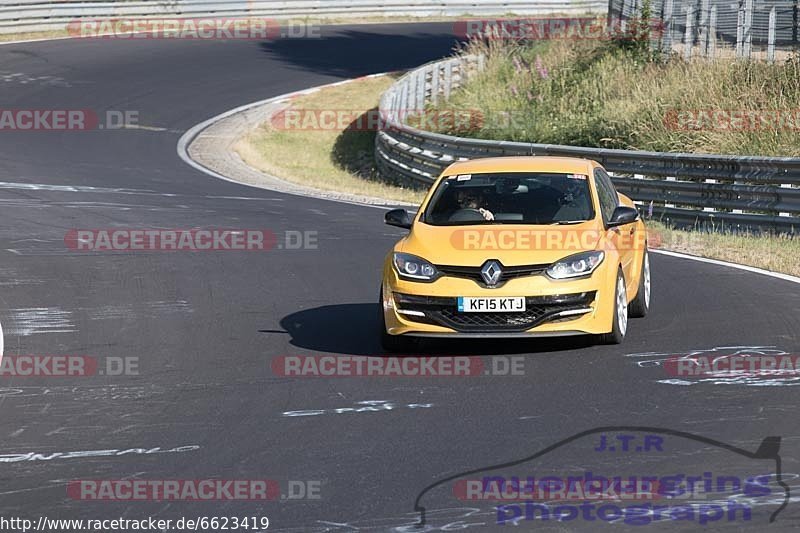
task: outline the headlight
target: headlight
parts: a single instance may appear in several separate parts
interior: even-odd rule
[[[422,258],[409,254],[395,252],[393,256],[393,263],[397,272],[401,278],[419,281],[434,281],[438,275],[438,272],[432,264]]]
[[[590,275],[602,262],[604,258],[604,251],[592,251],[577,254],[570,256],[552,264],[546,271],[547,275],[554,279],[565,279]]]

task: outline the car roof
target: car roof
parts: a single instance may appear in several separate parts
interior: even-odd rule
[[[599,166],[596,162],[586,159],[579,158],[544,156],[514,156],[512,157],[494,157],[461,161],[451,164],[445,171],[445,175],[479,173],[528,172],[591,174],[594,167]]]

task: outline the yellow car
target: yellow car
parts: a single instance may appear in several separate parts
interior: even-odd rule
[[[389,351],[410,350],[417,337],[531,337],[592,334],[605,343],[621,343],[628,329],[628,317],[644,317],[649,310],[651,288],[646,229],[631,199],[617,192],[607,172],[598,163],[584,159],[534,156],[489,158],[452,163],[434,183],[414,216],[399,208],[386,213],[385,223],[411,230],[394,247],[385,260],[380,294],[382,346]]]

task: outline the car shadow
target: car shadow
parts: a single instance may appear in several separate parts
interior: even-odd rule
[[[321,306],[292,313],[281,320],[280,325],[291,337],[290,343],[300,348],[343,355],[389,355],[381,348],[379,340],[379,307],[377,303],[353,303]],[[482,355],[560,352],[579,350],[592,346],[595,342],[593,336],[513,339],[422,339],[417,348],[407,355]],[[266,333],[270,330],[259,330]]]

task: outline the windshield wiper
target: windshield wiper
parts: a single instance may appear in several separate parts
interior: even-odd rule
[[[586,220],[567,220],[563,221],[555,221],[549,224],[552,225],[569,225],[578,224],[586,222]]]

